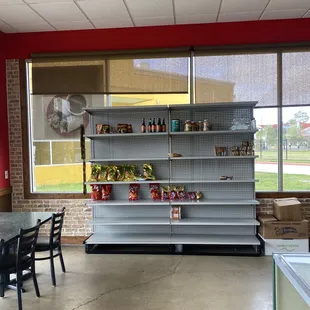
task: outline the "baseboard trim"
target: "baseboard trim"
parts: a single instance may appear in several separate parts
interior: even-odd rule
[[[62,236],[62,241],[61,241],[64,246],[66,244],[71,245],[83,245],[84,241],[89,237],[85,236]]]
[[[0,189],[0,197],[8,195],[12,193],[12,187],[6,187],[8,188],[4,188]]]

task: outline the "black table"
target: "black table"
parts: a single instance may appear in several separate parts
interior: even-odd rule
[[[3,239],[5,243],[9,243],[18,237],[19,231],[21,228],[24,229],[30,228],[36,225],[39,218],[41,221],[41,226],[47,222],[51,219],[53,213],[49,212],[0,212],[0,239]]]
[[[0,212],[0,239],[4,239],[4,251],[1,255],[8,255],[9,248],[14,242],[18,238],[20,229],[25,229],[30,228],[36,225],[39,218],[41,221],[41,225],[47,223],[52,217],[53,213],[49,212]],[[8,278],[4,281],[7,283],[6,288],[16,289],[15,282],[17,281],[13,280],[11,282]],[[27,275],[25,275],[25,280],[27,279]]]

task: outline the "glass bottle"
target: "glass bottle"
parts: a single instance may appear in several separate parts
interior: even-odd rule
[[[166,132],[166,129],[165,118],[163,118],[162,123],[162,124],[161,128],[162,132]]]
[[[144,133],[146,132],[145,118],[143,118],[142,121],[141,128],[141,132]]]
[[[155,118],[153,118],[153,120],[151,128],[152,130],[150,131],[154,133],[155,131],[156,133],[156,125]]]
[[[148,125],[148,132],[151,133],[152,131],[152,120],[150,117]]]
[[[162,131],[161,120],[159,117],[158,120],[156,127],[156,132],[161,132]]]

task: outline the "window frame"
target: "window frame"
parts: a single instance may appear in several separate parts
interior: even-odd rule
[[[20,85],[21,118],[22,128],[28,128],[22,131],[23,162],[29,164],[24,164],[23,174],[24,190],[24,199],[85,199],[89,198],[89,194],[83,194],[81,188],[81,193],[35,193],[31,192],[31,175],[29,141],[29,124],[30,118],[28,112],[27,71],[26,66],[28,61],[24,60],[19,60]],[[283,83],[282,78],[282,68],[283,70],[282,57],[283,53],[295,52],[310,52],[310,47],[309,43],[299,43],[295,44],[265,45],[241,46],[229,46],[221,48],[215,47],[205,47],[195,49],[198,51],[204,51],[207,56],[237,55],[248,54],[277,53],[277,106],[273,107],[278,109],[278,125],[282,121],[282,109],[289,106],[282,106]],[[302,198],[310,198],[310,191],[283,191],[283,186],[279,186],[278,191],[256,191],[256,198],[261,199],[293,197]],[[282,126],[278,126],[278,186],[283,184],[283,173],[282,140],[283,130]],[[194,67],[195,57],[195,53],[193,48],[190,54],[190,74],[189,78],[190,82],[189,88],[190,94],[191,104],[194,103],[195,93],[195,71]],[[149,50],[150,54],[157,51]],[[116,50],[115,55],[120,53]],[[125,51],[121,54],[126,55]],[[139,51],[137,51],[137,56],[139,55]],[[310,106],[310,105],[301,105],[304,106]]]

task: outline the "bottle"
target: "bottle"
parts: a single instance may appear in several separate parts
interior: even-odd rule
[[[144,133],[146,132],[145,118],[143,118],[142,121],[141,128],[141,132]]]
[[[153,118],[153,120],[151,128],[151,132],[154,132],[152,133],[156,132],[156,127],[155,118]]]
[[[152,121],[150,117],[148,125],[148,132],[151,133],[152,131]]]
[[[162,123],[162,124],[161,128],[162,132],[166,132],[166,129],[165,118],[163,118]]]
[[[161,132],[162,131],[161,120],[159,117],[158,120],[156,127],[156,132]]]

